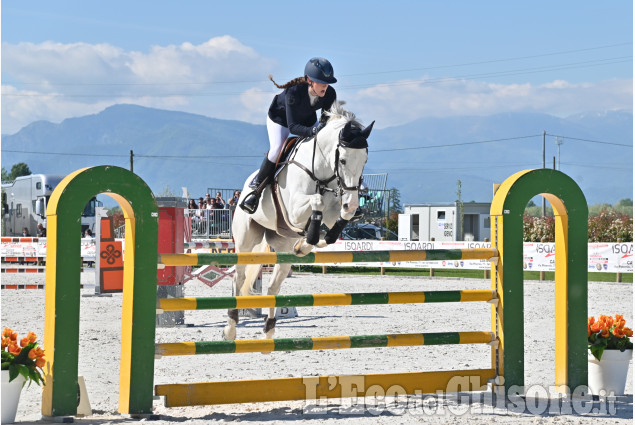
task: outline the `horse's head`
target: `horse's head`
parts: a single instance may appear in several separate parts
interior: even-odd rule
[[[341,104],[336,104],[335,108],[341,108],[336,114],[332,109],[329,113],[330,117],[329,122],[323,131],[325,136],[329,137],[335,142],[332,157],[333,171],[336,177],[341,197],[341,215],[344,219],[350,220],[359,206],[359,191],[362,180],[362,173],[368,158],[368,144],[367,139],[371,132],[374,122],[365,128],[355,120],[352,113],[342,113]]]

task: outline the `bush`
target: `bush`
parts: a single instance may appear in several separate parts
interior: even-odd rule
[[[590,216],[588,222],[588,238],[589,242],[632,242],[633,240],[633,219],[626,214],[620,213],[612,209],[603,209],[598,215]],[[524,236],[524,242],[554,242],[555,238],[555,221],[554,217],[533,217],[526,214],[523,218]]]

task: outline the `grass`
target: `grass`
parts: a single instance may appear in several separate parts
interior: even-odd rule
[[[484,279],[484,270],[450,269],[434,269],[434,276],[441,278],[448,277]],[[376,267],[327,267],[327,274],[380,275],[380,269]],[[385,268],[385,275],[392,276],[430,276],[430,269]],[[617,273],[603,273],[589,272],[588,277],[589,281],[600,282],[617,282]],[[293,266],[295,272],[322,273],[322,266]],[[524,280],[540,280],[540,271],[524,271]],[[622,273],[622,283],[633,283],[633,273]],[[544,280],[550,281],[554,281],[554,272],[545,272]]]

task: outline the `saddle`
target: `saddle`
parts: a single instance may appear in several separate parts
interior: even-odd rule
[[[304,236],[306,227],[304,229],[300,229],[290,224],[286,210],[283,206],[278,188],[277,177],[284,167],[288,165],[288,160],[293,156],[294,152],[301,142],[307,139],[295,136],[286,139],[280,153],[277,158],[273,181],[271,182],[272,196],[274,202],[276,217],[276,233],[284,237],[291,237]]]
[[[285,141],[276,161],[276,168],[274,174],[274,181],[277,176],[287,163],[287,161],[292,155],[292,154],[299,142],[307,139],[296,136],[291,136],[293,137],[288,137]]]

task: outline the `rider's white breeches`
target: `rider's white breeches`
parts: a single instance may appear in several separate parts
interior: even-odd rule
[[[285,140],[287,139],[290,133],[289,129],[281,125],[274,122],[267,116],[267,128],[269,139],[270,147],[269,151],[267,155],[268,160],[275,163],[282,148]]]

